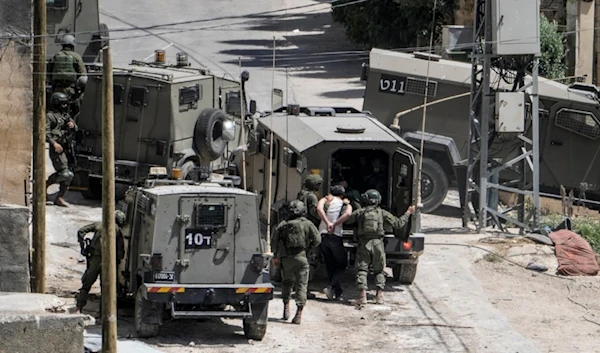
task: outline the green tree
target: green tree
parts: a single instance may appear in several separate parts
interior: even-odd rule
[[[333,8],[333,21],[345,24],[347,35],[352,42],[370,47],[391,48],[403,48],[428,45],[433,18],[434,0],[376,0],[341,7]],[[442,25],[453,22],[453,16],[456,5],[456,0],[437,0],[434,40],[440,35]],[[338,4],[348,3],[356,0],[341,0]],[[424,42],[418,43],[419,38],[425,38]]]
[[[565,77],[566,67],[564,63],[564,59],[566,54],[566,47],[564,34],[558,31],[558,26],[550,21],[542,14],[540,17],[540,47],[541,51],[540,66],[540,75],[549,79],[553,79]]]

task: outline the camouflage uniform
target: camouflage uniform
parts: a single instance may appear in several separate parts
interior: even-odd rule
[[[102,222],[95,222],[87,225],[79,229],[77,235],[82,254],[86,256],[87,260],[86,269],[82,277],[82,285],[76,299],[76,306],[80,313],[87,302],[90,289],[99,277],[101,282],[102,245],[101,244]],[[117,268],[124,255],[124,240],[120,228],[125,223],[125,215],[120,211],[115,211],[116,225],[116,242]],[[87,247],[85,245],[85,235],[94,231],[94,235]]]
[[[280,265],[282,269],[282,297],[284,304],[284,320],[289,319],[289,302],[292,289],[296,284],[296,298],[297,311],[295,316],[293,322],[299,324],[301,320],[301,314],[306,302],[306,297],[308,281],[309,264],[306,254],[307,250],[318,246],[321,242],[321,238],[317,228],[308,219],[304,217],[305,210],[304,205],[301,201],[295,200],[289,204],[290,211],[290,215],[289,219],[280,222],[275,229],[272,236],[272,250],[276,258],[280,260]]]
[[[306,218],[314,224],[318,228],[320,224],[321,220],[317,212],[318,198],[316,194],[319,190],[323,181],[322,176],[315,174],[309,174],[305,180],[303,189],[297,194],[297,200],[302,201],[306,208]],[[313,275],[320,262],[321,254],[320,249],[318,247],[308,250],[307,256],[309,261],[310,266],[312,266]],[[307,298],[312,299],[316,297],[315,295],[309,292]],[[311,277],[311,273],[309,273],[309,278]]]
[[[377,302],[382,302],[382,291],[385,287],[386,279],[384,271],[386,264],[385,248],[383,240],[385,234],[384,225],[386,224],[395,229],[400,229],[406,226],[410,218],[411,213],[407,211],[403,216],[397,217],[379,207],[381,196],[376,190],[370,190],[365,193],[367,199],[370,193],[374,196],[378,195],[378,201],[371,199],[368,206],[354,211],[346,223],[357,223],[357,232],[356,236],[358,243],[356,257],[357,274],[356,281],[358,289],[361,291],[361,300],[364,304],[366,301],[367,278],[369,266],[372,266],[375,276],[377,291]]]
[[[46,188],[58,182],[60,185],[60,191],[56,198],[54,204],[67,207],[68,205],[63,198],[74,177],[73,173],[69,168],[69,158],[68,154],[69,150],[68,138],[77,130],[77,125],[73,122],[74,126],[71,130],[67,125],[72,120],[70,116],[64,112],[68,107],[60,107],[61,104],[68,104],[68,99],[63,93],[54,93],[51,99],[51,104],[52,110],[46,114],[46,141],[49,145],[49,155],[56,172],[48,178]],[[64,149],[59,153],[56,152],[54,146],[56,142]]]
[[[49,63],[47,68],[48,78],[51,83],[53,93],[65,93],[70,97],[75,94],[75,84],[78,78],[87,73],[84,61],[78,53],[74,52],[75,38],[71,35],[65,35],[62,39],[62,48],[52,59]]]

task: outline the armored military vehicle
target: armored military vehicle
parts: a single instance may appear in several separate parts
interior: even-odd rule
[[[211,179],[208,167],[201,167],[193,180],[180,180],[178,173],[173,172],[173,178],[167,178],[167,168],[154,166],[147,175],[148,179],[143,186],[130,188],[120,205],[128,218],[123,230],[126,246],[126,256],[122,262],[119,291],[123,296],[135,298],[135,326],[139,337],[157,336],[166,311],[174,319],[187,319],[215,317],[242,318],[245,336],[250,339],[262,340],[266,332],[269,301],[273,298],[273,287],[270,281],[268,267],[270,255],[264,253],[259,226],[259,217],[257,195],[234,187],[234,182],[229,178]]]
[[[409,110],[422,106],[424,100],[428,60],[430,58],[428,98],[431,105],[427,109],[423,162],[422,195],[425,213],[436,209],[445,198],[450,182],[456,179],[457,167],[465,160],[469,146],[469,97],[471,78],[471,64],[443,59],[418,53],[410,54],[378,49],[373,49],[370,54],[370,63],[364,67],[362,78],[367,81],[363,109],[371,112],[376,119],[389,126],[398,112],[408,113],[399,117],[400,136],[414,146],[420,146],[421,137],[422,109]],[[540,191],[558,194],[561,185],[568,189],[584,192],[587,199],[600,200],[600,162],[597,158],[600,147],[600,110],[598,88],[581,84],[567,85],[539,78],[540,108]],[[516,133],[504,133],[497,118],[489,157],[509,160],[520,152],[522,145]],[[520,126],[526,135],[530,136],[530,122],[529,105],[523,98],[524,107],[515,110],[516,126]],[[495,73],[490,77],[497,92],[510,91],[513,85]],[[514,180],[514,175],[501,175],[502,180]],[[438,104],[432,103],[446,98],[450,98]],[[531,77],[526,77],[526,83],[530,81]]]
[[[61,48],[61,40],[64,35],[69,34],[75,35],[76,41],[75,52],[81,55],[84,61],[87,65],[91,65],[98,60],[98,54],[103,46],[108,45],[109,39],[109,31],[106,24],[100,23],[99,10],[99,0],[46,0],[47,16],[47,51],[46,56],[49,61]]]
[[[283,107],[256,119],[256,127],[249,135],[247,157],[248,169],[247,182],[249,190],[256,190],[260,196],[261,217],[266,218],[268,212],[272,212],[271,226],[275,226],[284,216],[285,204],[295,198],[308,174],[320,174],[324,180],[320,194],[326,194],[333,184],[344,181],[348,184],[348,192],[352,189],[363,194],[368,188],[377,188],[382,196],[382,207],[397,215],[402,215],[410,205],[416,203],[417,150],[377,120],[353,108],[338,107],[303,107],[292,105]],[[416,214],[406,228],[393,234],[391,229],[387,229],[386,248],[388,265],[393,269],[394,277],[402,282],[411,283],[416,275],[418,257],[423,253],[424,239],[418,223],[420,217]],[[351,262],[354,258],[356,242],[353,237],[353,228],[344,229],[344,240]],[[379,173],[373,173],[370,162],[378,160]],[[272,163],[272,192],[268,193],[269,181],[269,171]],[[271,132],[274,138],[271,147]]]
[[[202,163],[211,164],[214,169],[227,168],[227,155],[231,149],[238,147],[240,129],[236,130],[235,123],[239,123],[241,115],[246,115],[244,83],[249,77],[247,72],[242,73],[242,85],[237,81],[213,75],[209,70],[190,66],[186,53],[177,53],[177,64],[167,64],[164,51],[158,50],[153,64],[134,60],[128,68],[114,68],[115,176],[118,183],[132,185],[143,183],[150,168],[154,166],[166,167],[169,173],[173,167],[182,168],[183,179],[192,177],[191,172]],[[102,76],[89,77],[77,123],[79,128],[77,136],[77,169],[72,189],[80,189],[87,198],[101,198],[102,160],[101,134],[102,120]],[[197,155],[192,148],[193,133],[200,139],[196,142],[202,146]],[[250,106],[255,108],[255,103],[251,102]]]

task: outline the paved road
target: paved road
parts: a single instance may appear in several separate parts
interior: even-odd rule
[[[176,51],[186,51],[196,65],[203,64],[215,72],[238,77],[238,57],[250,73],[249,94],[258,101],[259,109],[269,109],[272,84],[272,42],[274,36],[277,42],[275,86],[287,92],[289,102],[314,105],[341,105],[361,108],[363,88],[359,80],[360,66],[367,55],[346,42],[339,26],[332,26],[326,5],[321,2],[304,0],[289,1],[275,0],[236,1],[181,0],[170,2],[151,0],[102,0],[102,20],[112,29],[128,29],[111,33],[116,66],[124,66],[132,59],[143,59],[151,56],[156,48],[166,48],[168,57],[174,60]],[[147,341],[164,352],[236,352],[242,349],[249,352],[289,352],[312,351],[348,352],[355,351],[394,352],[401,349],[419,352],[536,352],[536,348],[508,325],[506,319],[492,307],[477,281],[469,271],[469,252],[431,246],[422,259],[415,285],[409,287],[389,285],[388,304],[382,306],[372,305],[364,310],[357,310],[351,305],[342,306],[319,301],[311,302],[303,325],[298,327],[277,321],[281,311],[281,300],[275,299],[271,305],[269,330],[264,342],[249,342],[240,335],[240,322],[230,320],[210,322],[179,322],[165,325],[163,336]],[[71,194],[69,199],[78,206],[68,210],[48,207],[48,242],[63,246],[51,246],[49,251],[50,273],[56,283],[63,279],[73,287],[85,265],[77,263],[75,232],[80,225],[101,219],[99,204],[85,201],[77,194]],[[119,324],[120,335],[125,338],[132,333],[131,317],[124,315]],[[439,227],[439,219],[427,215],[423,222],[426,227]],[[172,22],[181,22],[175,26],[160,29],[156,26]],[[287,7],[303,7],[292,11],[276,11]],[[135,28],[154,26],[151,31]],[[351,274],[347,286],[352,287]]]

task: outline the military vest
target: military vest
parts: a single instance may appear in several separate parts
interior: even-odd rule
[[[305,189],[303,189],[298,193],[297,198],[297,200],[302,201],[307,209],[306,218],[310,220],[314,224],[318,227],[318,226],[320,222],[320,218],[316,218],[308,211],[309,205],[308,200],[311,195],[313,195],[313,193]]]
[[[287,252],[291,254],[296,254],[306,249],[307,246],[306,241],[306,236],[304,233],[303,228],[301,222],[303,221],[300,219],[288,220],[283,226],[281,232],[281,236]]]
[[[53,59],[52,81],[59,81],[66,82],[72,84],[76,83],[77,77],[77,70],[76,72],[77,61],[75,57],[69,53],[64,51],[60,51],[56,53]]]
[[[380,236],[384,235],[383,218],[382,210],[378,207],[368,207],[362,213],[359,222],[359,228],[358,230],[359,236]]]

